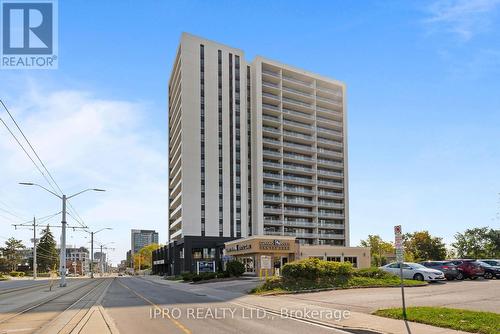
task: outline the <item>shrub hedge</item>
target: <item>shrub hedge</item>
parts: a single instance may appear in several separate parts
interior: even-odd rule
[[[313,281],[319,283],[337,283],[347,281],[353,274],[353,269],[351,264],[346,262],[338,262],[326,261],[315,258],[309,258],[288,263],[283,267],[281,274],[285,282],[291,282],[297,280]]]
[[[25,273],[23,272],[16,271],[12,271],[8,274],[12,277],[24,277],[25,275]]]
[[[361,269],[354,271],[354,276],[361,277],[376,278],[380,279],[387,278],[391,278],[396,276],[391,273],[389,273],[382,270],[378,268],[372,268],[374,267],[370,268]]]
[[[231,276],[238,277],[242,275],[245,271],[245,267],[244,267],[243,263],[240,262],[236,260],[231,260],[233,261],[228,261],[226,264],[226,270],[230,275]]]

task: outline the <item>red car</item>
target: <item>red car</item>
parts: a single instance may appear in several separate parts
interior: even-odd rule
[[[471,259],[458,259],[450,261],[455,265],[456,265],[459,270],[459,275],[458,273],[457,279],[469,278],[472,280],[476,279],[479,277],[484,277],[485,272],[483,268],[475,260]],[[462,275],[462,277],[459,276]]]

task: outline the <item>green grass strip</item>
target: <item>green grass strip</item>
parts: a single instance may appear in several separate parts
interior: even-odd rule
[[[443,307],[409,307],[407,310],[407,319],[410,321],[446,328],[475,333],[488,334],[496,334],[500,333],[500,314],[491,312],[486,312],[447,308]],[[374,312],[375,315],[397,319],[402,319],[402,308],[392,308],[390,309],[382,309]]]

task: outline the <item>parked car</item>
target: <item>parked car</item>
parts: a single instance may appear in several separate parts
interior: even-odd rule
[[[445,280],[444,272],[429,268],[417,263],[405,262],[401,264],[394,262],[381,267],[379,268],[382,270],[396,275],[400,275],[400,265],[402,265],[403,273],[403,278],[407,279],[411,279],[423,281],[440,281]]]
[[[485,271],[484,276],[485,279],[500,278],[500,266],[494,266],[484,261],[480,261],[478,260],[477,262],[482,268]]]
[[[426,261],[424,262],[419,262],[425,267],[441,271],[444,273],[446,279],[449,280],[453,280],[458,278],[456,277],[463,277],[463,274],[460,275],[460,270],[458,269],[456,265],[449,261]]]
[[[479,277],[483,277],[485,273],[484,269],[479,265],[476,260],[470,259],[457,259],[449,261],[456,265],[462,275],[458,275],[457,279],[461,279],[468,278],[472,280],[476,279]]]
[[[488,265],[496,266],[500,266],[500,260],[496,259],[482,259],[478,260],[481,261],[490,264]]]

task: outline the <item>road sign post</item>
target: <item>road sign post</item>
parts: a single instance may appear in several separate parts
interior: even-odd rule
[[[403,274],[404,256],[404,252],[402,242],[402,230],[401,225],[396,225],[398,226],[394,226],[395,242],[395,246],[397,263],[399,264],[401,284],[402,301],[403,319],[406,320],[407,318],[405,302],[404,287]]]

